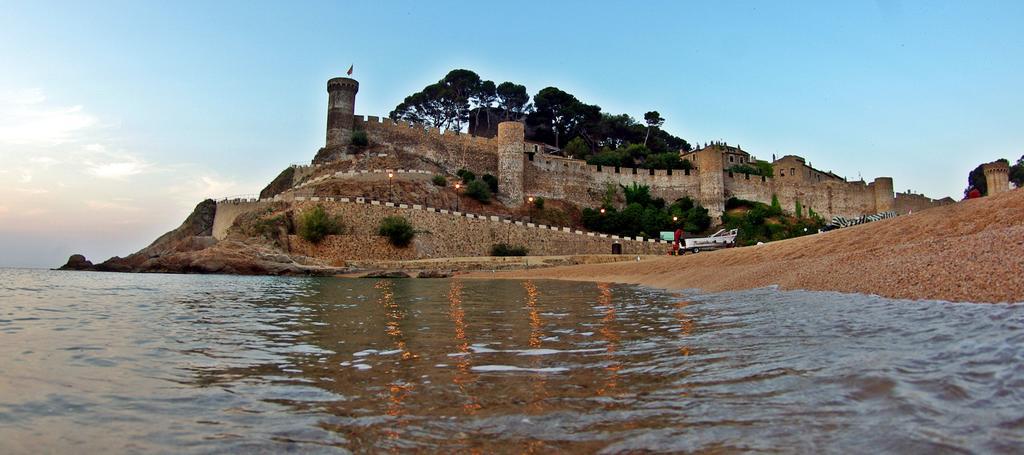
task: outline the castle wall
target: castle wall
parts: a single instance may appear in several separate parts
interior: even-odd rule
[[[951,204],[954,200],[947,198],[940,200],[932,199],[920,194],[902,193],[895,193],[894,211],[901,215],[919,211],[934,207]]]
[[[270,204],[266,199],[262,201],[253,199],[236,199],[234,200],[220,201],[217,204],[212,231],[212,235],[215,239],[220,240],[226,238],[228,230],[234,223],[237,217],[242,214],[253,210],[262,205]]]
[[[534,160],[526,162],[524,177],[524,188],[527,195],[556,199],[564,199],[586,207],[595,207],[600,205],[609,184],[618,189],[619,185],[629,186],[635,183],[649,186],[653,197],[661,197],[670,201],[686,196],[695,196],[699,191],[699,181],[696,173],[692,172],[688,174],[682,170],[673,170],[670,176],[667,170],[655,170],[632,168],[619,168],[617,173],[615,167],[588,165],[585,161],[542,155],[535,155]]]
[[[288,243],[292,253],[332,260],[395,260],[452,257],[489,256],[493,244],[504,243],[528,247],[530,256],[547,255],[605,254],[611,253],[612,244],[617,241],[622,245],[623,254],[665,254],[671,247],[669,243],[620,239],[561,228],[541,227],[499,220],[495,217],[470,217],[430,210],[388,206],[384,204],[313,202],[296,202],[295,207],[297,213],[321,203],[330,214],[340,217],[348,231],[345,235],[329,236],[317,246],[291,235]],[[382,219],[388,216],[402,216],[412,224],[418,233],[408,248],[395,248],[376,233]]]
[[[448,173],[453,174],[464,168],[478,175],[489,174],[498,175],[498,157],[499,143],[497,139],[477,137],[453,132],[442,132],[437,128],[403,122],[396,123],[386,118],[382,119],[374,116],[366,117],[356,115],[354,124],[356,128],[365,130],[371,143],[384,143],[401,148],[405,151],[422,157],[438,166]]]

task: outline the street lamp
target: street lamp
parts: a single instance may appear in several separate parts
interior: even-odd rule
[[[600,210],[600,214],[603,215],[605,214],[606,210],[606,209],[602,207]]]
[[[456,199],[456,210],[458,213],[459,209],[459,202],[460,200],[459,195],[459,191],[461,187],[461,183],[456,183],[455,185]]]
[[[389,200],[393,200],[393,193],[392,180],[393,182],[394,173],[392,172],[388,172],[389,190]]]
[[[529,204],[528,209],[529,219],[531,223],[533,221],[532,216],[532,212],[535,200],[533,196],[529,196],[531,197],[528,197],[528,204]]]

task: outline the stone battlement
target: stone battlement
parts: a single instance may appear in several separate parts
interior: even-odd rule
[[[879,177],[869,184],[862,182],[849,182],[834,174],[813,168],[802,157],[787,155],[775,162],[776,174],[769,176],[736,174],[727,170],[734,165],[749,163],[750,155],[738,148],[713,146],[687,153],[686,157],[695,166],[690,170],[625,168],[590,165],[584,161],[546,154],[541,145],[525,142],[524,125],[514,122],[499,122],[497,135],[491,139],[414,123],[348,113],[351,124],[338,125],[338,132],[345,128],[365,131],[371,144],[390,146],[424,161],[450,175],[466,169],[478,175],[491,174],[499,179],[498,198],[507,205],[517,206],[523,203],[527,195],[566,200],[582,207],[594,207],[600,204],[610,185],[648,185],[652,195],[669,201],[690,196],[716,216],[723,214],[725,201],[732,197],[767,203],[776,197],[786,210],[793,212],[797,206],[808,208],[825,217],[838,215],[850,217],[902,209],[918,209],[939,203],[904,197],[897,202],[891,177]],[[348,108],[354,105],[354,92],[330,80],[328,90]],[[1005,174],[994,169],[985,173],[998,184],[1005,179]],[[329,107],[330,117],[336,104],[333,97]]]

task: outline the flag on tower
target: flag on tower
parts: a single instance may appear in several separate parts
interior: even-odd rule
[[[354,64],[350,66],[350,67],[347,71],[347,75],[351,76],[353,72]]]

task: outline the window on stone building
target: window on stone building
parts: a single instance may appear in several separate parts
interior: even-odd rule
[[[795,168],[790,168],[790,174],[791,176],[795,176],[796,175],[795,170]]]
[[[730,163],[734,162],[734,158],[731,154],[729,157]]]

